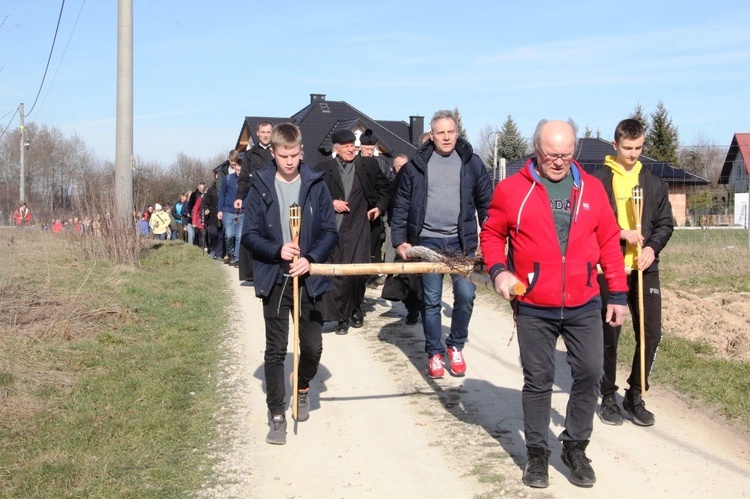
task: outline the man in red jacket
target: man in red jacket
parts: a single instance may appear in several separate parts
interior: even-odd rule
[[[573,122],[541,120],[532,139],[536,157],[529,160],[523,170],[500,183],[496,188],[481,235],[481,249],[496,291],[509,301],[509,288],[520,281],[527,287],[526,295],[516,298],[518,340],[524,376],[522,399],[528,459],[522,481],[530,487],[548,487],[548,461],[550,452],[547,437],[550,419],[552,389],[555,371],[555,348],[559,335],[564,339],[573,381],[568,402],[564,430],[559,438],[563,443],[562,459],[571,472],[571,483],[589,488],[596,482],[595,474],[585,453],[592,431],[603,365],[603,336],[600,312],[601,302],[597,280],[597,263],[601,264],[610,292],[606,321],[613,326],[621,325],[627,311],[626,296],[627,288],[619,239],[620,231],[601,183],[589,175],[574,161],[576,139]]]

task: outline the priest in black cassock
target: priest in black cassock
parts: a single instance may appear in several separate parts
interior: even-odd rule
[[[324,173],[324,179],[330,191],[336,216],[339,239],[336,247],[329,258],[327,263],[369,263],[371,259],[371,222],[378,222],[380,217],[386,212],[389,202],[389,182],[374,158],[366,158],[356,155],[355,136],[351,130],[338,130],[332,134],[333,150],[337,157],[318,165],[316,169]],[[347,334],[350,325],[355,328],[362,327],[364,317],[361,306],[364,298],[367,276],[333,277],[333,292],[323,295],[323,321],[337,321],[336,334]]]

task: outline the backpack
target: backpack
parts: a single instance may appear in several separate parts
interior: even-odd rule
[[[173,219],[177,222],[182,220],[182,211],[183,203],[179,202],[177,203],[176,203],[172,210]]]

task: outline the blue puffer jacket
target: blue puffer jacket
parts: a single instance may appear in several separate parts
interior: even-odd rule
[[[256,297],[269,297],[273,285],[281,280],[281,262],[280,254],[283,243],[279,202],[274,184],[276,171],[275,162],[268,164],[253,175],[248,194],[244,201],[245,206],[241,244],[253,254],[253,272]],[[332,200],[322,174],[301,162],[300,167],[301,180],[299,205],[303,208],[301,214],[300,243],[301,256],[307,258],[310,263],[321,263],[326,260],[338,241],[338,235]],[[306,275],[302,277],[310,300],[314,300],[331,290],[331,277]]]
[[[418,246],[427,208],[428,176],[428,160],[434,152],[433,141],[427,141],[417,151],[403,169],[395,200],[391,225],[393,247],[397,247],[405,242]],[[480,226],[486,218],[493,191],[492,183],[482,160],[474,153],[470,143],[458,137],[456,151],[462,162],[460,177],[460,207],[458,225],[458,234],[462,250],[466,254],[474,252],[478,245],[477,213]]]

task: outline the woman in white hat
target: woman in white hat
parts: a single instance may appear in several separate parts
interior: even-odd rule
[[[154,239],[166,240],[168,238],[169,228],[171,221],[169,213],[165,212],[160,204],[156,203],[155,206],[155,211],[151,216],[149,222],[150,227],[151,227]]]

